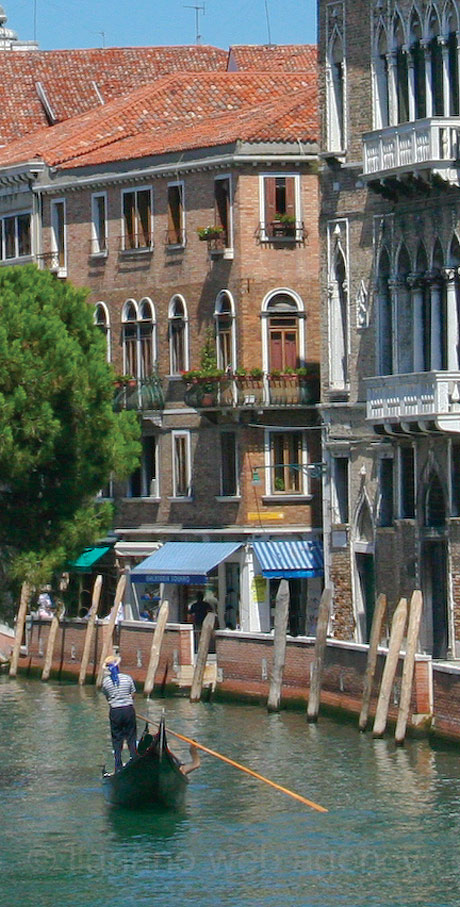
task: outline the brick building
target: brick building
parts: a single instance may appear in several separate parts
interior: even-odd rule
[[[58,279],[89,287],[97,326],[106,334],[108,358],[121,378],[114,405],[136,409],[142,423],[143,455],[140,469],[125,486],[103,490],[116,501],[116,554],[123,570],[168,542],[176,546],[167,571],[153,562],[148,572],[156,581],[130,589],[134,609],[143,596],[159,592],[170,600],[172,620],[182,620],[197,585],[196,542],[211,542],[209,589],[217,597],[221,626],[229,604],[233,623],[247,630],[269,632],[278,578],[286,575],[292,584],[291,632],[304,633],[314,625],[321,575],[320,435],[317,418],[320,343],[318,301],[317,100],[314,49],[232,48],[227,72],[208,48],[215,65],[202,72],[168,72],[118,98],[95,104],[75,117],[78,98],[67,109],[65,83],[47,82],[45,96],[52,110],[65,110],[56,122],[0,148],[1,264],[32,262],[51,269]],[[186,549],[189,558],[184,567],[189,583],[177,582],[178,556]],[[35,51],[38,67],[49,66],[46,55]],[[92,72],[100,94],[102,73]],[[74,56],[97,52],[67,52],[70,66]],[[100,50],[101,71],[107,54]]]
[[[324,486],[325,573],[335,590],[334,632],[337,637],[367,641],[375,592],[387,592],[392,609],[399,598],[421,587],[425,596],[421,636],[422,648],[436,658],[458,657],[460,633],[459,570],[460,464],[458,282],[460,260],[458,183],[459,87],[459,5],[455,2],[394,2],[390,0],[319,2],[321,96],[324,115],[322,129],[321,218],[323,310],[322,325],[322,400],[324,452],[329,467]]]

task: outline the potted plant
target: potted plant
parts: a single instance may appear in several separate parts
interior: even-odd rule
[[[296,219],[294,215],[283,213],[276,213],[272,227],[274,236],[295,236],[296,228]]]
[[[197,233],[200,241],[206,241],[213,240],[221,238],[224,233],[224,229],[222,226],[214,225],[206,225],[208,226],[198,228]]]

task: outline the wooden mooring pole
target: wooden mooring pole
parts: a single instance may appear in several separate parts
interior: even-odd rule
[[[16,677],[20,652],[28,606],[30,601],[32,589],[28,583],[24,582],[21,588],[21,594],[16,623],[15,638],[9,672],[9,677]]]
[[[204,674],[211,638],[215,623],[216,617],[215,612],[210,612],[205,617],[202,625],[196,663],[190,693],[190,702],[198,702],[201,696]]]
[[[415,656],[417,648],[423,604],[423,600],[421,591],[415,590],[411,598],[407,638],[406,651],[403,670],[401,688],[401,695],[395,734],[395,740],[397,744],[402,744],[405,738],[409,713],[413,682],[413,678],[415,662]]]
[[[383,621],[386,612],[387,600],[385,594],[379,594],[376,603],[373,618],[369,646],[367,663],[363,686],[363,693],[362,706],[359,721],[359,727],[360,731],[365,731],[367,727],[372,689],[377,661],[378,648],[381,637],[381,633]]]
[[[318,718],[320,703],[321,683],[323,670],[324,656],[326,645],[327,632],[332,600],[332,590],[329,588],[325,588],[322,594],[319,606],[314,657],[311,674],[307,714],[307,720],[310,722],[316,722]]]
[[[44,665],[41,677],[41,680],[45,682],[48,681],[50,675],[56,637],[60,622],[60,619],[64,611],[64,606],[59,605],[51,621],[48,639]]]
[[[159,611],[155,628],[151,647],[150,658],[143,690],[145,696],[149,696],[154,688],[155,676],[157,671],[160,658],[161,650],[165,629],[169,614],[169,605],[168,601],[164,601],[161,606]]]
[[[104,661],[111,652],[113,648],[113,633],[120,605],[123,599],[126,583],[126,576],[123,574],[119,579],[117,586],[114,602],[106,629],[106,633],[103,642],[99,665],[99,669],[96,682],[97,689],[102,686],[104,670]]]
[[[392,622],[389,647],[381,682],[379,695],[373,729],[373,737],[382,737],[386,728],[391,692],[397,667],[402,641],[404,635],[407,613],[407,599],[401,598],[394,614]]]
[[[279,711],[281,698],[281,689],[282,685],[285,661],[286,645],[286,637],[289,611],[290,597],[288,580],[281,579],[277,593],[276,598],[274,629],[273,664],[270,679],[270,684],[267,708],[269,712],[274,712]]]
[[[93,590],[91,607],[89,612],[82,657],[79,674],[78,683],[83,686],[86,681],[86,675],[89,659],[91,646],[100,598],[102,585],[102,576],[98,575],[95,580]]]

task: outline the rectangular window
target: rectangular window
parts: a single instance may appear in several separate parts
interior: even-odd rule
[[[92,231],[91,254],[98,255],[107,253],[107,199],[105,193],[92,194]]]
[[[221,496],[234,496],[238,495],[238,479],[237,456],[237,439],[236,432],[232,431],[222,431],[220,437],[221,459]]]
[[[184,245],[185,238],[184,231],[184,191],[182,183],[168,185],[168,218],[167,245]]]
[[[189,432],[172,432],[173,458],[173,495],[175,498],[184,497],[190,497],[191,493],[191,476],[190,453],[190,436]]]
[[[232,237],[231,208],[231,182],[229,177],[220,177],[215,179],[214,186],[215,212],[215,225],[222,229],[221,243],[223,248],[228,248],[232,246],[233,242]]]
[[[52,270],[56,271],[63,276],[65,276],[66,268],[66,239],[65,216],[65,202],[62,200],[51,202],[51,232]]]
[[[29,211],[28,213],[4,217],[1,222],[0,260],[10,260],[27,256],[31,256],[32,252],[31,243],[31,215]]]
[[[460,444],[455,444],[453,443],[451,447],[451,510],[452,516],[456,517],[460,516]]]
[[[269,432],[269,464],[267,486],[267,493],[277,495],[300,495],[308,494],[307,455],[304,432],[298,431],[290,432],[282,431]]]
[[[151,189],[140,189],[123,191],[123,250],[151,249],[153,245],[152,224],[152,194]]]
[[[392,526],[393,521],[393,503],[394,499],[393,478],[393,458],[381,458],[379,462],[379,495],[380,499],[379,512],[379,526],[384,527]]]
[[[158,481],[158,453],[157,438],[154,436],[144,436],[142,440],[142,447],[141,464],[130,477],[128,488],[128,497],[158,497],[159,492]]]
[[[342,456],[334,456],[332,459],[332,522],[335,524],[346,524],[349,520],[349,493],[348,489],[349,473],[349,461],[348,457]]]
[[[413,519],[415,515],[415,482],[414,459],[414,451],[413,447],[404,446],[399,449],[399,464],[400,500],[400,514],[401,518]]]
[[[263,178],[263,201],[262,238],[269,239],[289,240],[301,238],[301,225],[296,202],[298,178],[294,176],[267,176]]]

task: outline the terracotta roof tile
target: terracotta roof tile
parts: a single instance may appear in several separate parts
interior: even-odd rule
[[[170,73],[188,71],[222,71],[226,70],[227,52],[217,48],[205,46],[178,46],[174,47],[134,47],[44,51],[19,51],[2,53],[0,57],[0,71],[2,87],[2,103],[0,107],[0,144],[12,141],[16,138],[49,125],[49,120],[37,92],[37,82],[42,85],[57,122],[79,115],[101,104],[98,91],[106,103]]]
[[[281,70],[285,72],[308,71],[314,70],[317,65],[317,45],[233,45],[229,51],[228,68],[239,71],[262,71]]]
[[[130,159],[177,148],[206,147],[240,139],[248,141],[316,141],[318,132],[316,72],[308,74],[281,73],[260,73],[203,73],[198,76],[185,73],[169,76],[89,113],[26,137],[0,150],[0,166],[17,163],[36,158],[42,159],[50,166],[74,166]]]

